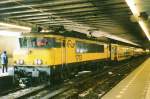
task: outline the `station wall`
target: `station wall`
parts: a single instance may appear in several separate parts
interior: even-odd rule
[[[7,36],[0,36],[0,53],[1,53],[5,50],[6,50],[9,58],[9,64],[12,64],[12,54],[15,49],[18,48],[19,45],[17,37]]]

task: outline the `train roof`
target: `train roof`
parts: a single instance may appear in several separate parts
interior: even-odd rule
[[[97,38],[90,36],[92,37],[88,37],[87,34],[80,33],[75,31],[66,31],[62,33],[56,32],[37,32],[25,33],[21,35],[24,36],[28,36],[33,35],[31,36],[38,35],[52,35],[65,37],[69,37],[81,39],[91,40],[96,41],[105,42],[106,44],[106,41],[97,39]]]

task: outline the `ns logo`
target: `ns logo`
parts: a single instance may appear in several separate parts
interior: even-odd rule
[[[67,47],[70,48],[74,48],[75,47],[75,43],[74,43],[70,40],[68,40],[67,43]]]

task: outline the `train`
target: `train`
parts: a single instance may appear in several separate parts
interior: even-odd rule
[[[88,35],[81,34],[76,35],[77,33],[72,32],[68,32],[66,33],[28,33],[21,35],[18,39],[18,43],[19,41],[20,48],[14,51],[13,56],[14,69],[15,75],[18,79],[25,78],[36,78],[40,79],[40,82],[49,81],[53,83],[64,81],[64,79],[67,79],[77,74],[78,72],[83,71],[96,71],[101,70],[103,69],[105,64],[111,61],[120,61],[141,55],[145,53],[145,50],[141,48],[131,47],[133,46],[122,45],[111,43],[103,42],[95,38],[90,38],[86,36]]]

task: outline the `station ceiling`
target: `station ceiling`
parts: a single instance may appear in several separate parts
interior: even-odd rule
[[[81,30],[94,31],[104,31],[110,34],[130,41],[144,46],[149,46],[149,42],[140,26],[139,26],[138,22],[134,21],[134,18],[132,13],[130,9],[125,0],[0,0],[0,21],[3,22],[13,23],[24,26],[29,26],[36,25],[49,28],[49,26],[62,25],[68,28]],[[150,15],[150,0],[134,0],[136,4],[139,8],[140,12],[145,12]],[[1,24],[0,25],[0,30],[8,29],[7,27]],[[14,29],[12,28],[8,28],[10,29]]]

